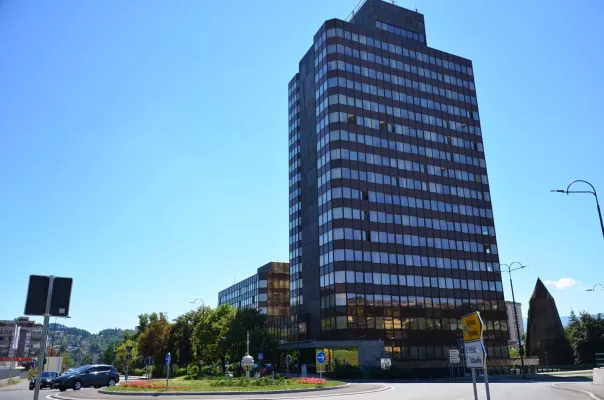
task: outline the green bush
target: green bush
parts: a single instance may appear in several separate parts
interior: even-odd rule
[[[146,373],[146,369],[144,368],[136,368],[131,370],[130,374],[134,376],[144,376]]]
[[[188,372],[187,368],[179,368],[173,373],[173,377],[178,377],[185,376],[189,373]]]
[[[34,378],[37,374],[37,367],[33,368],[30,368],[28,372],[28,379],[30,380]]]
[[[189,364],[186,371],[186,375],[195,377],[199,375],[200,371],[198,366],[194,364]]]

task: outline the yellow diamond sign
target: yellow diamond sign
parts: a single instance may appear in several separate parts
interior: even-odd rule
[[[464,341],[482,340],[483,325],[481,317],[479,312],[475,312],[470,314],[469,314],[462,317],[462,322]]]

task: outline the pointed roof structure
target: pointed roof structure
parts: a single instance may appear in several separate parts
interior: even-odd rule
[[[540,364],[546,364],[546,356],[547,358],[547,363],[560,365],[573,363],[573,355],[572,350],[564,332],[555,301],[553,297],[542,281],[538,278],[532,295],[530,300],[529,305],[526,347],[527,355],[539,357]]]

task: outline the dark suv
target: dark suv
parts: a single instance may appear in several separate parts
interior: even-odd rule
[[[59,375],[59,371],[43,371],[41,374],[40,387],[41,389],[45,387],[53,388],[53,380]],[[32,390],[35,388],[36,377],[35,377],[30,380],[29,387],[29,389]]]
[[[67,374],[57,377],[54,381],[54,388],[64,391],[70,388],[75,390],[79,390],[84,387],[90,387],[99,388],[103,386],[115,386],[119,381],[119,374],[113,365],[89,365],[78,368]]]

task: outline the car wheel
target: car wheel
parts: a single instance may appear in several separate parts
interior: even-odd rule
[[[82,387],[82,383],[79,381],[77,381],[74,383],[73,390],[80,390]]]
[[[31,387],[30,385],[29,390],[34,390],[34,387]]]
[[[66,391],[67,389],[63,387],[61,387],[58,389],[62,392]]]
[[[116,381],[112,378],[110,379],[109,380],[107,384],[108,387],[114,386],[116,385]]]

